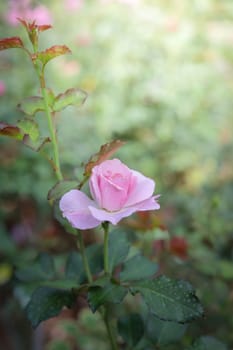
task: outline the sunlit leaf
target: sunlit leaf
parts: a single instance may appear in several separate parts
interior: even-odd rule
[[[43,137],[38,138],[37,141],[32,141],[32,139],[28,136],[30,135],[24,135],[23,139],[23,143],[28,147],[35,151],[35,152],[39,152],[47,143],[51,142],[50,138],[48,137],[45,138]]]
[[[173,321],[183,323],[189,322],[199,317],[203,316],[203,309],[197,297],[193,288],[189,283],[185,281],[173,280],[164,276],[161,276],[153,280],[147,280],[133,283],[130,289],[133,295],[137,293],[140,293],[148,307],[150,312],[162,320]]]
[[[19,37],[12,37],[8,38],[5,38],[0,40],[0,50],[4,50],[12,48],[24,48],[24,45],[22,41]]]
[[[38,140],[40,133],[39,134],[39,129],[38,125],[34,120],[27,118],[23,119],[21,119],[18,123],[18,125],[25,135],[28,135],[33,142],[35,142]]]
[[[33,328],[37,327],[39,324],[41,322],[57,315],[58,315],[64,306],[71,308],[74,303],[76,299],[75,295],[70,291],[63,290],[47,287],[40,287],[34,292],[29,303],[26,308],[26,312],[27,316],[31,323]]]
[[[17,106],[18,109],[24,113],[30,116],[34,116],[38,111],[44,111],[45,109],[44,102],[42,98],[43,97],[36,96],[32,96],[22,100]]]
[[[21,18],[17,18],[18,20],[26,29],[28,31],[39,30],[37,31],[42,32],[44,31],[52,28],[53,27],[49,24],[40,25],[36,24],[36,21],[34,21],[30,22],[25,20]]]
[[[2,135],[12,137],[18,140],[22,140],[23,136],[23,134],[21,130],[18,126],[11,125],[1,122],[0,123],[0,135]]]
[[[77,106],[81,106],[85,101],[87,97],[87,93],[84,91],[78,88],[72,88],[70,89],[69,89],[63,93],[58,95],[55,99],[53,107],[53,111],[57,112],[65,108],[70,105]]]
[[[91,172],[93,167],[101,163],[109,158],[121,147],[126,143],[120,140],[114,140],[101,146],[99,152],[93,155],[85,166],[84,176],[90,176]]]
[[[59,56],[66,54],[71,53],[71,51],[67,46],[63,45],[55,45],[49,48],[44,51],[40,52],[39,51],[36,56],[42,63],[44,67],[50,60],[51,60]]]

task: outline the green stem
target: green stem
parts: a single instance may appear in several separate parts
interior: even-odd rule
[[[112,350],[118,350],[118,348],[113,331],[111,323],[109,319],[109,314],[107,308],[106,309],[104,319],[104,320],[106,327],[109,338],[111,344]]]
[[[61,181],[63,178],[60,166],[59,154],[55,128],[53,122],[52,118],[52,114],[49,105],[49,100],[47,91],[45,83],[44,70],[44,68],[40,69],[40,67],[36,59],[35,61],[34,59],[33,63],[40,82],[41,91],[43,98],[45,110],[45,112],[47,119],[50,135],[53,148],[53,152],[54,158],[53,156],[54,170],[58,181]],[[36,54],[38,50],[37,46],[34,43],[33,47],[34,49],[34,53]]]
[[[84,267],[87,277],[89,283],[92,283],[93,280],[89,265],[87,257],[85,251],[85,247],[83,237],[81,232],[79,230],[78,232],[78,241],[79,249],[81,254]]]
[[[46,88],[41,86],[41,90],[44,102],[45,108],[45,112],[47,117],[48,125],[50,133],[52,143],[53,147],[54,159],[54,164],[55,168],[54,170],[56,174],[58,180],[61,181],[63,178],[61,171],[60,164],[59,155],[58,146],[55,129],[53,124],[52,115],[49,107],[48,96]]]
[[[108,250],[108,246],[109,230],[109,224],[108,222],[104,222],[102,225],[102,226],[104,230],[104,270],[105,274],[108,274],[109,272],[109,263]]]

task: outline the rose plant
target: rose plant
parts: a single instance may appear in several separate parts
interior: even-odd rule
[[[0,40],[0,50],[19,48],[25,51],[31,60],[40,84],[41,96],[34,96],[26,98],[20,103],[19,108],[27,116],[14,125],[1,123],[0,134],[12,137],[44,155],[44,145],[49,144],[53,156],[46,155],[56,176],[57,182],[48,194],[49,201],[55,208],[59,204],[60,211],[58,218],[68,232],[74,234],[77,240],[79,250],[68,254],[63,269],[56,270],[53,257],[47,254],[40,254],[34,265],[17,270],[15,276],[20,283],[30,284],[29,300],[26,306],[26,314],[34,328],[41,322],[57,315],[64,307],[73,308],[78,297],[85,296],[92,312],[99,312],[105,325],[110,348],[114,350],[123,348],[140,350],[153,348],[179,340],[183,336],[187,323],[202,316],[204,312],[192,286],[186,281],[174,280],[160,274],[157,264],[141,254],[131,249],[131,241],[125,229],[121,227],[112,229],[111,225],[116,225],[124,218],[136,212],[160,209],[158,195],[154,195],[155,181],[137,171],[129,168],[118,159],[109,159],[122,144],[120,141],[113,141],[101,147],[100,151],[87,162],[84,171],[84,176],[81,182],[64,180],[60,160],[55,123],[56,113],[71,105],[80,106],[85,100],[88,94],[77,88],[72,88],[56,96],[54,92],[46,86],[45,67],[50,60],[71,51],[64,45],[55,45],[43,51],[39,50],[38,40],[40,33],[51,28],[51,25],[41,25],[21,19],[20,21],[25,28],[33,49],[31,53],[20,37],[7,38]],[[93,229],[100,225],[104,230],[104,239],[85,248],[82,230]],[[133,298],[137,294],[148,308],[141,308],[136,312],[128,312],[126,294]],[[40,110],[47,118],[49,134],[43,138],[34,117]],[[88,181],[91,198],[83,191],[83,185]],[[120,304],[124,312],[118,313],[113,305]]]

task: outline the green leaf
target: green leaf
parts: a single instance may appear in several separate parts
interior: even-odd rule
[[[66,264],[65,272],[65,276],[68,278],[73,279],[80,282],[81,283],[83,279],[84,270],[81,255],[77,252],[71,252],[68,257]]]
[[[147,322],[147,324],[146,333],[148,338],[152,341],[154,345],[166,345],[179,341],[183,336],[186,330],[187,326],[187,324],[181,324],[176,322],[168,321],[161,320],[156,317],[152,315],[151,314]]]
[[[148,278],[155,274],[157,272],[158,268],[157,264],[154,263],[149,260],[145,257],[141,255],[135,255],[124,263],[122,272],[120,274],[120,280],[123,281],[128,281],[144,279]]]
[[[120,303],[123,299],[127,293],[127,289],[113,282],[106,277],[99,279],[92,284],[93,285],[89,287],[88,296],[88,302],[91,309],[94,313],[101,305],[103,305],[107,303]]]
[[[78,88],[71,88],[64,92],[65,93],[60,94],[55,98],[53,106],[53,111],[55,112],[60,111],[70,105],[77,106],[81,106],[85,101],[87,97],[87,93],[84,91]]]
[[[0,123],[0,135],[2,135],[12,137],[18,140],[22,140],[23,138],[23,134],[19,127],[17,126],[11,125],[1,122]]]
[[[48,137],[45,138],[41,137],[36,141],[32,141],[32,139],[28,136],[30,135],[24,135],[23,140],[23,144],[28,147],[35,151],[35,152],[39,152],[47,143],[51,142],[50,138]]]
[[[71,51],[67,46],[63,45],[55,45],[49,48],[44,51],[40,52],[39,51],[36,56],[42,63],[44,67],[50,60],[51,60],[59,56],[69,53],[71,53]]]
[[[8,38],[5,38],[0,40],[0,51],[12,48],[24,48],[24,45],[20,37],[12,37]]]
[[[27,316],[31,323],[33,328],[37,327],[39,323],[50,318],[55,316],[59,314],[63,307],[64,306],[71,308],[77,298],[71,293],[73,292],[47,287],[40,287],[34,292],[32,296],[30,301],[27,306],[26,309]]]
[[[223,343],[221,342],[217,339],[211,336],[204,336],[195,341],[194,345],[190,347],[186,350],[227,350],[227,346]]]
[[[77,187],[78,185],[76,181],[61,181],[59,182],[58,182],[49,190],[47,198],[49,200],[57,200],[61,198],[64,194],[72,189],[78,188]]]
[[[104,266],[103,259],[103,248],[102,244],[97,243],[95,244],[89,245],[86,249],[86,253],[87,259],[89,262],[89,264],[91,272],[93,275],[97,274],[103,270],[103,264]]]
[[[33,142],[36,142],[38,139],[40,134],[39,133],[39,129],[38,125],[35,121],[28,118],[27,118],[20,120],[18,123],[18,125],[25,135],[28,135]]]
[[[112,231],[111,231],[109,235],[109,243],[108,247],[109,251],[109,271],[112,272],[114,268],[125,260],[128,254],[130,245],[127,239],[126,233],[121,229],[116,229]]]
[[[79,282],[80,283],[86,282],[87,278],[80,253],[76,252],[71,252],[69,255],[67,260],[65,272],[66,278],[74,279],[74,280]],[[103,262],[102,245],[100,244],[95,244],[88,246],[86,249],[86,253],[87,259],[89,262],[89,266],[92,274],[94,275],[98,273],[103,270]]]
[[[43,281],[48,280],[54,277],[55,273],[55,271],[54,262],[52,257],[45,253],[41,253],[43,254],[40,254],[37,260],[29,266],[27,266],[18,270],[16,270],[15,274],[17,278],[21,281],[26,282]]]
[[[130,289],[132,294],[140,293],[152,314],[156,315],[158,318],[169,321],[173,321],[182,323],[189,322],[199,317],[203,316],[203,309],[198,299],[192,286],[188,282],[184,281],[172,280],[164,276],[161,276],[153,280],[143,281],[132,284],[134,285]]]
[[[42,97],[36,96],[30,96],[32,97],[28,97],[22,100],[17,106],[18,109],[27,115],[32,116],[34,116],[37,112],[46,110],[45,109],[45,107],[44,102]]]
[[[142,337],[144,333],[144,323],[140,315],[135,313],[125,316],[121,317],[118,321],[118,329],[119,333],[124,340],[130,348],[134,348],[137,343],[139,342]]]

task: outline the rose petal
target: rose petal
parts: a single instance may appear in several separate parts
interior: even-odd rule
[[[101,223],[97,218],[93,217],[89,209],[89,206],[95,206],[95,202],[89,198],[82,192],[78,190],[71,190],[64,195],[61,199],[59,205],[64,217],[67,219],[74,228],[83,229],[88,229],[96,227]]]
[[[115,225],[123,218],[129,216],[136,211],[138,210],[133,207],[127,208],[125,208],[116,212],[109,212],[105,210],[90,206],[89,208],[93,216],[98,220],[102,222],[107,221]]]
[[[160,204],[155,200],[161,196],[157,195],[152,197],[148,199],[147,199],[144,201],[135,205],[135,208],[137,208],[136,212],[137,211],[143,211],[152,210],[156,210],[160,209]]]
[[[134,170],[131,170],[134,178],[136,179],[135,182],[134,186],[132,188],[131,193],[129,193],[129,195],[128,199],[125,204],[125,207],[127,207],[140,203],[145,200],[151,197],[152,197],[155,187],[155,182],[151,179]]]

